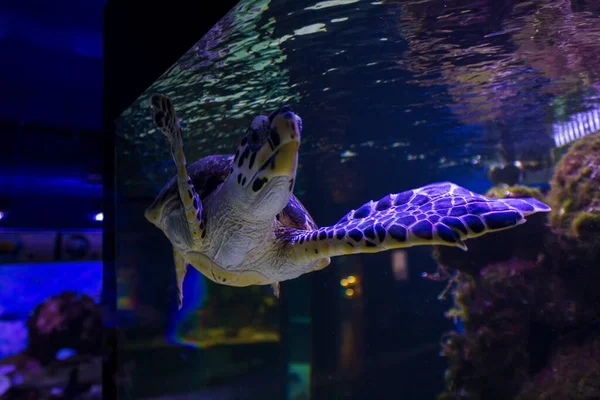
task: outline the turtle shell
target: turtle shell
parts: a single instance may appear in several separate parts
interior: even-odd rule
[[[228,176],[234,159],[234,155],[212,155],[203,158],[187,166],[188,173],[199,197],[202,201],[209,196]],[[315,222],[299,200],[292,194],[286,206],[281,213],[277,215],[277,218],[283,225],[302,230],[312,230],[317,229]],[[165,206],[173,201],[178,201],[177,175],[167,182],[145,214],[147,219],[154,224],[161,220],[163,210],[172,208],[165,208]]]

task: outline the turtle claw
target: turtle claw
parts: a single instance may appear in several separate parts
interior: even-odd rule
[[[167,96],[160,94],[156,94],[151,97],[150,103],[153,114],[153,119],[155,124],[168,139],[172,147],[180,136],[178,134],[179,122],[176,116],[173,103],[171,101]]]

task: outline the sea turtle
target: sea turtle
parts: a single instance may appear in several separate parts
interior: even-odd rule
[[[154,122],[168,138],[178,174],[168,182],[145,214],[146,218],[163,231],[173,246],[180,306],[183,297],[182,284],[189,263],[213,282],[231,286],[272,285],[277,294],[279,283],[330,265],[330,257],[358,253],[371,253],[420,245],[442,245],[459,247],[466,250],[464,240],[523,224],[527,215],[551,211],[547,205],[533,198],[507,199],[490,199],[449,182],[442,182],[386,196],[376,201],[370,201],[347,214],[334,225],[318,228],[308,212],[293,194],[303,120],[288,106],[283,106],[268,116],[259,116],[254,119],[234,155],[211,155],[186,167],[181,127],[172,102],[166,96],[157,94],[151,97]]]

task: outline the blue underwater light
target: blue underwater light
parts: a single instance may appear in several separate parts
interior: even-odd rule
[[[26,319],[36,306],[48,298],[66,291],[70,291],[87,294],[99,303],[102,286],[102,261],[78,261],[76,262],[48,262],[5,264],[0,266],[0,282],[2,282],[2,290],[0,290],[0,318],[7,314]]]
[[[181,337],[181,332],[179,332],[182,323],[190,318],[194,318],[194,314],[205,305],[207,297],[207,285],[206,278],[194,268],[188,265],[188,273],[187,271],[183,289],[184,295],[184,299],[181,310],[173,314],[170,323],[168,335],[168,339],[171,343],[184,344]]]
[[[460,317],[456,317],[454,320],[454,324],[456,331],[462,334],[466,333],[465,332],[465,329],[461,318]]]

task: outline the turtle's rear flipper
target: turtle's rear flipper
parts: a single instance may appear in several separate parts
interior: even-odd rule
[[[176,272],[177,291],[178,297],[177,301],[178,307],[180,310],[182,306],[183,296],[183,284],[185,276],[187,272],[187,268],[188,266],[187,262],[184,257],[181,253],[174,249],[174,261]]]
[[[183,146],[182,133],[179,121],[175,112],[174,107],[170,99],[163,95],[159,94],[151,96],[151,105],[153,112],[154,121],[157,126],[167,137],[171,146],[171,153],[177,168],[177,177],[179,194],[187,221],[190,234],[193,241],[192,248],[196,242],[200,241],[203,236],[204,225],[202,215],[203,208],[200,198],[196,192],[186,167],[186,161]]]
[[[551,209],[539,200],[532,198],[506,199],[492,199],[472,192],[449,182],[442,182],[396,194],[388,195],[378,201],[370,201],[358,209],[350,212],[334,225],[309,232],[298,231],[299,235],[293,238],[291,248],[292,256],[303,262],[347,254],[380,252],[385,250],[410,247],[418,245],[441,245],[459,247],[466,250],[464,240],[480,236],[492,232],[512,228],[525,222],[525,216],[539,212],[547,212]]]

